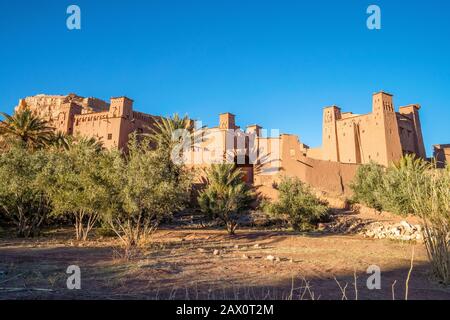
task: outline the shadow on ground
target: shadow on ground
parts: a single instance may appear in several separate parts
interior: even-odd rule
[[[73,246],[71,242],[62,238],[42,238],[31,243],[12,239],[0,241],[0,299],[234,299],[391,299],[404,300],[406,281],[410,267],[412,245],[385,240],[366,239],[356,236],[342,236],[318,234],[303,234],[284,232],[242,230],[234,237],[226,236],[222,230],[160,230],[155,236],[152,243],[145,247],[136,258],[128,262],[117,258],[117,243],[109,239],[89,242],[82,247]],[[425,249],[420,245],[415,245],[415,257],[408,292],[408,299],[450,299],[450,290],[431,280]],[[81,269],[81,290],[69,290],[66,285],[67,277],[66,270],[69,265],[78,265]],[[365,271],[373,263],[381,268],[381,289],[369,290],[365,284],[369,276]]]

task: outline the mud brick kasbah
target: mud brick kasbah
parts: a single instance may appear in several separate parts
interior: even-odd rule
[[[261,193],[271,199],[277,196],[273,185],[281,175],[295,176],[314,187],[336,194],[350,194],[349,185],[359,165],[373,161],[386,166],[395,161],[405,154],[415,154],[425,160],[426,156],[419,115],[420,106],[416,104],[399,107],[398,113],[394,110],[393,95],[385,92],[377,92],[372,95],[372,112],[360,115],[342,111],[338,106],[323,107],[322,140],[322,147],[312,148],[300,141],[298,136],[289,134],[267,135],[260,125],[248,125],[245,130],[236,125],[235,115],[228,113],[219,114],[219,126],[206,129],[206,136],[214,136],[201,141],[201,148],[193,148],[189,156],[193,165],[205,166],[211,158],[228,158],[235,162],[245,173],[246,181],[256,186]],[[129,136],[131,132],[146,133],[161,117],[134,111],[133,100],[123,96],[111,98],[109,103],[97,98],[85,98],[74,94],[64,95],[41,95],[21,99],[16,109],[28,108],[49,122],[56,130],[72,135],[100,138],[106,148],[126,149]],[[434,156],[439,166],[444,166],[445,162],[450,160],[450,144],[434,145]],[[213,147],[209,141],[215,141]]]

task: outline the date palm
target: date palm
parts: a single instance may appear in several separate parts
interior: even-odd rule
[[[147,138],[151,145],[161,150],[166,158],[167,168],[175,177],[179,175],[180,164],[184,164],[183,160],[183,152],[192,146],[197,143],[199,136],[198,131],[194,131],[194,122],[187,116],[181,117],[177,114],[175,114],[171,117],[163,117],[154,124],[154,126],[148,128],[150,132],[141,134]]]
[[[57,132],[52,135],[49,145],[53,148],[63,151],[68,151],[78,147],[83,147],[91,150],[95,152],[95,153],[99,153],[105,149],[102,142],[94,137],[76,136],[69,135],[65,133],[61,132]]]
[[[65,133],[59,131],[52,135],[50,143],[51,147],[53,147],[60,150],[67,150],[69,149],[72,142],[72,137],[68,135]]]
[[[227,230],[230,235],[233,235],[238,225],[238,219],[245,209],[249,207],[253,194],[251,190],[246,184],[243,179],[243,172],[233,164],[213,164],[210,168],[206,170],[206,188],[200,193],[198,200],[201,210],[213,218],[217,218],[226,224]]]
[[[48,122],[38,117],[29,109],[18,110],[14,115],[11,116],[3,112],[0,113],[4,118],[4,120],[0,122],[0,135],[4,137],[7,140],[17,140],[22,142],[28,147],[35,148],[45,146],[50,142],[53,132],[53,128],[49,126]]]
[[[158,147],[168,149],[166,150],[171,150],[174,144],[180,141],[184,141],[188,134],[193,128],[193,124],[191,120],[188,116],[181,117],[177,114],[175,114],[171,117],[162,117],[160,120],[156,122],[154,126],[149,128],[150,132],[149,134],[142,134],[150,138],[151,142],[155,143]]]
[[[102,141],[95,138],[96,137],[90,137],[78,136],[76,137],[71,139],[69,145],[69,149],[73,147],[75,145],[93,150],[95,153],[99,153],[104,150],[103,142]]]

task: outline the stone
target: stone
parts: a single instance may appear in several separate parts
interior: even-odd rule
[[[258,244],[256,244],[252,247],[256,248],[260,248],[260,245]]]
[[[219,255],[220,253],[221,252],[217,249],[216,248],[213,252],[213,255]]]
[[[275,260],[276,262],[280,262],[282,260],[278,257],[276,257]]]
[[[411,225],[406,221],[402,221],[395,224],[384,224],[380,222],[375,222],[369,225],[361,232],[364,237],[370,237],[376,239],[389,239],[405,241],[423,241],[423,237],[421,232],[422,228],[420,225]]]
[[[272,263],[275,259],[275,257],[271,255],[268,255],[266,258],[266,260],[272,261]]]
[[[402,221],[398,224],[403,227],[407,230],[412,229],[412,226],[407,222],[403,220],[404,221]]]
[[[242,257],[244,259],[250,259],[250,257],[245,254],[243,254]]]
[[[198,248],[197,251],[201,253],[207,252],[206,251],[206,250],[202,248]]]

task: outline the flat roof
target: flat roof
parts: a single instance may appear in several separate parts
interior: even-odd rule
[[[126,96],[118,96],[116,97],[112,97],[109,99],[118,99],[123,98],[134,102],[134,100],[129,98]]]
[[[229,112],[225,112],[223,113],[219,113],[219,115],[229,114],[234,116],[236,115]]]
[[[393,96],[393,94],[391,94],[382,90],[374,93],[373,94],[373,95],[381,93],[384,94],[391,96]]]
[[[341,111],[341,108],[339,106],[335,105],[329,105],[331,106],[326,106],[322,108],[324,109],[334,107],[340,109]]]

